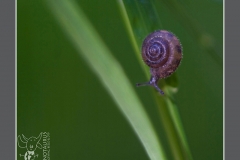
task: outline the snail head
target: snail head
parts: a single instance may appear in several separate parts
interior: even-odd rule
[[[144,86],[152,86],[162,95],[164,95],[164,92],[158,87],[157,83],[159,79],[157,77],[153,76],[152,75],[149,82],[139,83],[136,84],[137,87]]]

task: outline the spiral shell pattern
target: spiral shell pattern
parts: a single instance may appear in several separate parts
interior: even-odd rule
[[[182,48],[180,43],[178,39],[175,35],[170,32],[163,30],[159,30],[152,33],[145,38],[143,42],[142,49],[142,57],[145,63],[150,67],[151,67],[151,74],[155,75],[159,78],[164,78],[172,74],[177,68],[182,58]]]

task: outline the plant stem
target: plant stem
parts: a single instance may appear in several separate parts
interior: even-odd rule
[[[142,1],[138,0],[124,0],[120,1],[119,0],[122,11],[125,22],[127,22],[127,27],[131,36],[132,41],[133,39],[134,48],[136,48],[136,43],[139,49],[135,49],[137,52],[137,56],[140,63],[144,69],[147,77],[150,77],[147,71],[146,67],[142,61],[140,53],[141,44],[146,35],[157,29],[162,28],[160,24],[161,24],[158,16],[156,10],[155,12],[154,3],[156,1],[146,0]],[[175,94],[172,92],[170,87],[165,80],[160,80],[163,85],[166,93],[164,97],[159,97],[159,95],[154,92],[153,95],[156,101],[159,111],[160,116],[167,135],[168,140],[170,144],[171,150],[175,159],[184,160],[191,160],[192,158],[187,142],[182,124],[178,113],[177,106],[170,98]],[[170,78],[174,85],[173,87],[177,87],[177,80],[176,75]]]

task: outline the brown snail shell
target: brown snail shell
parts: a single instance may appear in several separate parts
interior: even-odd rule
[[[142,56],[143,60],[150,68],[151,77],[150,81],[145,83],[137,84],[137,86],[151,85],[155,87],[161,94],[165,94],[164,93],[159,87],[158,89],[157,83],[160,79],[165,78],[171,75],[178,67],[181,61],[182,57],[182,48],[180,42],[176,36],[172,33],[168,31],[162,30],[158,30],[148,35],[144,40],[142,46]]]

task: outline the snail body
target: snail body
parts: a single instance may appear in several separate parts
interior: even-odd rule
[[[157,89],[161,94],[165,94],[164,93],[157,85],[159,79],[165,78],[169,76],[176,71],[181,61],[182,57],[182,48],[180,42],[176,36],[172,33],[168,31],[162,30],[158,30],[148,35],[144,40],[142,46],[142,58],[143,60],[150,68],[151,77],[149,82],[137,84],[137,86],[151,85]]]

